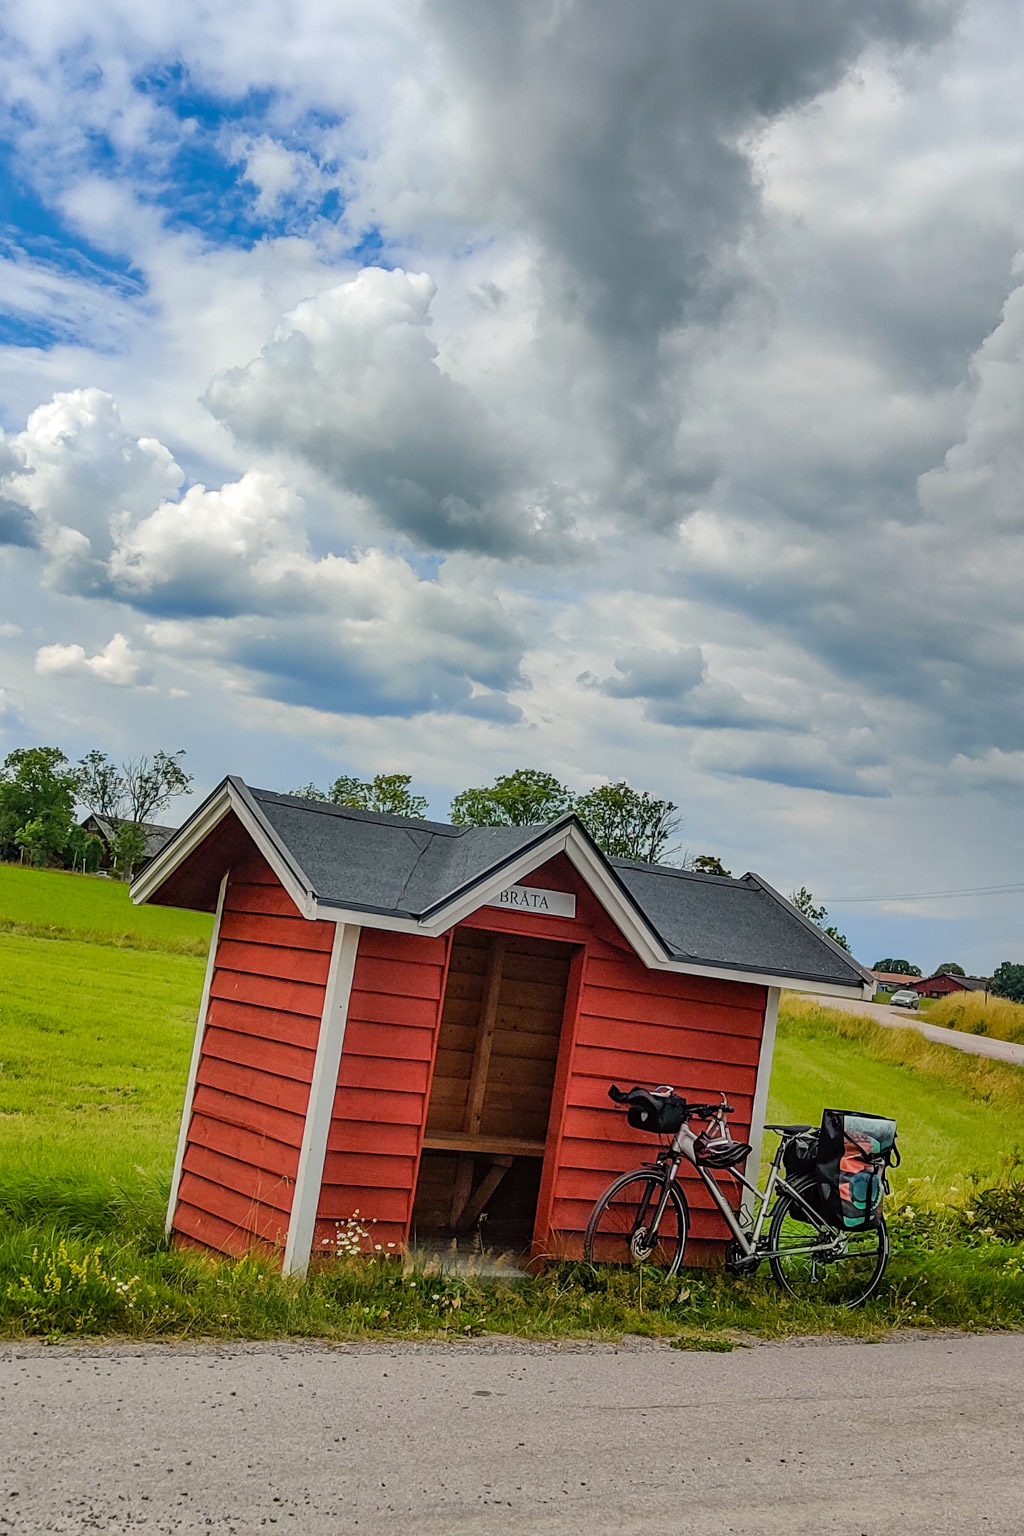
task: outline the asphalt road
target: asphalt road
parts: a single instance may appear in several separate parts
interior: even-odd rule
[[[911,1337],[878,1344],[763,1345],[723,1355],[683,1353],[663,1347],[529,1347],[511,1343],[363,1348],[280,1346],[75,1349],[28,1346],[0,1351],[0,1532],[7,1536],[54,1532],[239,1533],[289,1531],[304,1536],[393,1531],[427,1535],[646,1536],[684,1532],[731,1536],[943,1536],[1018,1536],[1024,1528],[1024,1335]]]
[[[913,1010],[839,998],[823,998],[805,994],[810,999],[824,1006],[837,1008],[891,1027],[914,1028],[929,1039],[966,1053],[1006,1061],[1024,1067],[1024,1045],[983,1036],[972,1035],[927,1022],[926,1017]]]

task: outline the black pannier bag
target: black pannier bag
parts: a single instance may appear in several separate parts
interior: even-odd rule
[[[783,1159],[786,1174],[790,1181],[807,1177],[816,1178],[818,1146],[818,1130],[811,1130],[788,1140],[784,1148]]]
[[[849,1232],[877,1226],[881,1216],[884,1195],[888,1191],[887,1170],[890,1163],[900,1163],[896,1145],[897,1127],[894,1119],[857,1112],[826,1109],[823,1113],[821,1129],[818,1135],[816,1177],[817,1201],[822,1212],[836,1226]]]
[[[783,1161],[786,1176],[790,1183],[801,1182],[799,1193],[812,1212],[821,1214],[817,1191],[817,1172],[819,1131],[814,1129],[788,1140],[783,1150]],[[801,1207],[793,1205],[791,1209],[791,1217],[808,1225],[815,1224]]]

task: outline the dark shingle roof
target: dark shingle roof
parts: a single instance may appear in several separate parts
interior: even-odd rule
[[[421,918],[551,833],[553,826],[473,828],[381,815],[241,786],[320,902],[344,908]],[[614,877],[676,959],[860,988],[868,974],[756,876],[727,878],[618,859],[607,860]]]
[[[419,917],[505,859],[545,834],[547,827],[460,828],[441,823],[388,816],[252,788],[249,793],[299,868],[307,875],[319,900],[336,905]]]
[[[839,954],[814,927],[800,918],[799,912],[753,875],[733,879],[612,859],[613,866],[673,955],[684,958],[836,980],[839,984],[864,980],[852,957]]]

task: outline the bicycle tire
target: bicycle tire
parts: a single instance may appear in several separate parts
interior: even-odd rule
[[[850,1247],[846,1258],[826,1261],[813,1255],[793,1255],[787,1259],[769,1256],[769,1267],[777,1284],[796,1299],[820,1302],[849,1309],[863,1305],[879,1289],[890,1257],[889,1240],[884,1218],[880,1218],[877,1227],[846,1234]],[[812,1225],[791,1193],[783,1192],[774,1205],[767,1238],[771,1250],[783,1249],[786,1241],[807,1241]],[[793,1184],[794,1190],[805,1197],[815,1188],[812,1180],[804,1180]]]
[[[658,1202],[666,1179],[665,1173],[652,1167],[633,1169],[621,1175],[609,1185],[595,1204],[585,1230],[583,1248],[584,1259],[590,1264],[605,1262],[632,1265],[655,1264],[670,1277],[676,1274],[681,1266],[689,1232],[689,1213],[685,1197],[675,1181],[670,1185],[669,1196],[655,1245],[648,1247],[643,1240],[643,1214]],[[635,1197],[625,1193],[633,1183],[636,1187]]]

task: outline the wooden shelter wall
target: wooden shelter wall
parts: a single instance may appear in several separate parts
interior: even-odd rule
[[[742,1141],[749,1135],[766,1001],[766,988],[641,969],[607,953],[600,939],[588,949],[559,1137],[554,1150],[550,1220],[557,1252],[578,1255],[587,1218],[594,1202],[615,1173],[652,1159],[657,1140],[632,1129],[607,1097],[608,1085],[669,1083],[687,1098],[713,1100],[724,1090],[736,1112],[729,1120],[730,1134]],[[725,1225],[695,1171],[684,1163],[682,1175],[691,1214],[695,1258],[726,1239]],[[732,1181],[737,1205],[741,1188],[726,1176],[722,1184],[727,1193]]]
[[[314,1252],[335,1236],[335,1225],[356,1215],[372,1232],[372,1243],[403,1245],[407,1238],[428,1101],[441,1001],[444,995],[449,941],[364,928],[360,936],[314,1239]]]
[[[179,1240],[235,1255],[257,1248],[276,1253],[285,1243],[323,1006],[335,925],[304,920],[263,858],[253,850],[231,869],[225,897],[177,1206],[171,1227]]]

